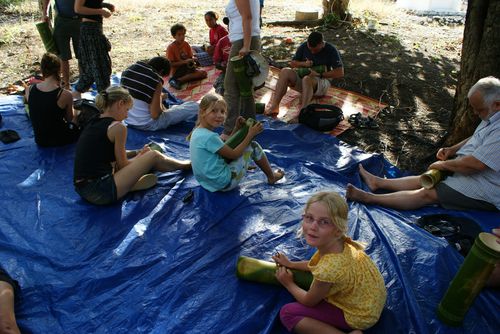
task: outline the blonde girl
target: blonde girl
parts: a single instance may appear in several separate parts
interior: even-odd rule
[[[357,333],[372,326],[378,321],[386,300],[386,291],[383,278],[375,265],[363,250],[363,245],[350,239],[346,234],[348,227],[348,207],[346,201],[336,192],[319,192],[312,196],[306,204],[302,222],[302,234],[307,244],[318,249],[309,261],[292,262],[283,254],[278,253],[273,258],[279,266],[275,276],[281,283],[295,298],[297,302],[284,305],[279,313],[283,325],[292,333],[341,333],[348,332]],[[295,269],[312,272],[314,279],[309,291],[303,290],[293,282],[293,273],[288,269]]]
[[[190,162],[172,159],[146,146],[141,150],[137,152],[134,158],[129,159],[125,146],[127,135],[127,129],[122,122],[127,116],[127,112],[133,106],[132,97],[125,88],[115,86],[107,89],[96,96],[96,105],[102,112],[100,116],[92,119],[84,129],[77,144],[74,171],[74,184],[76,192],[83,198],[91,203],[101,205],[111,204],[124,196],[130,191],[145,189],[156,185],[157,177],[153,174],[146,174],[153,170],[164,172],[180,169],[190,169]]]
[[[194,175],[202,187],[212,192],[219,191],[227,191],[236,187],[246,173],[250,160],[254,161],[265,174],[269,184],[274,184],[284,176],[284,172],[279,169],[273,171],[266,156],[261,147],[253,138],[263,130],[262,124],[258,123],[250,127],[247,135],[241,143],[234,149],[226,145],[214,130],[224,124],[227,108],[225,101],[218,94],[206,94],[200,103],[197,125],[190,136],[190,154]],[[239,129],[245,120],[240,117],[235,132]],[[224,159],[231,160],[230,164]]]

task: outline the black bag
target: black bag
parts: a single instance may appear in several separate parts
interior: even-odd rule
[[[466,256],[474,243],[475,239],[482,231],[481,227],[473,220],[468,218],[443,214],[434,214],[420,217],[416,222],[417,225],[433,235],[439,237],[445,238],[448,242],[448,243],[459,251],[461,255]]]
[[[309,104],[300,111],[299,118],[299,123],[303,124],[313,129],[324,132],[325,131],[331,131],[344,119],[342,110],[338,107],[333,105],[323,104]]]
[[[80,111],[78,115],[76,120],[78,125],[81,130],[94,118],[99,116],[101,112],[100,111],[95,104],[95,102],[90,100],[85,99],[81,99],[74,102],[74,108]]]
[[[248,54],[244,56],[244,61],[246,65],[245,68],[245,73],[247,77],[254,77],[260,74],[261,72],[259,67],[256,61],[252,58],[250,54]]]

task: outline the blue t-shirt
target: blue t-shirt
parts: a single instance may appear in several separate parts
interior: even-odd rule
[[[327,42],[321,51],[315,54],[312,54],[307,45],[307,42],[305,42],[300,45],[292,59],[299,61],[312,60],[314,66],[319,65],[326,65],[328,70],[331,70],[336,68],[343,67],[342,61],[339,53],[335,46]]]
[[[218,134],[207,129],[198,127],[192,133],[190,141],[190,155],[193,173],[195,177],[202,187],[212,192],[218,191],[224,189],[231,182],[231,172],[228,165],[223,158],[217,153],[225,144],[220,138]]]

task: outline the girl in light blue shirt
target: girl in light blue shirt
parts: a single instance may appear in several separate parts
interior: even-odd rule
[[[212,192],[219,191],[227,191],[236,187],[246,173],[251,160],[255,161],[258,167],[265,173],[269,184],[274,184],[285,175],[281,168],[273,171],[265,154],[259,144],[251,139],[264,130],[261,123],[257,123],[251,127],[243,141],[234,149],[226,145],[221,139],[218,133],[214,132],[216,128],[222,126],[226,117],[227,107],[222,97],[216,94],[206,94],[200,103],[197,125],[190,136],[190,154],[194,176],[202,187]],[[233,133],[239,129],[246,121],[240,116]],[[229,164],[226,160],[230,160]]]

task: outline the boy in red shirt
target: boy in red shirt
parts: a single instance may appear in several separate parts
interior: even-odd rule
[[[181,85],[184,83],[203,79],[207,77],[207,73],[204,71],[196,69],[196,60],[193,56],[193,53],[189,44],[185,40],[186,28],[181,24],[176,24],[171,27],[171,33],[175,40],[167,47],[166,55],[171,64],[171,78],[169,81],[170,86],[176,89],[181,89]]]

